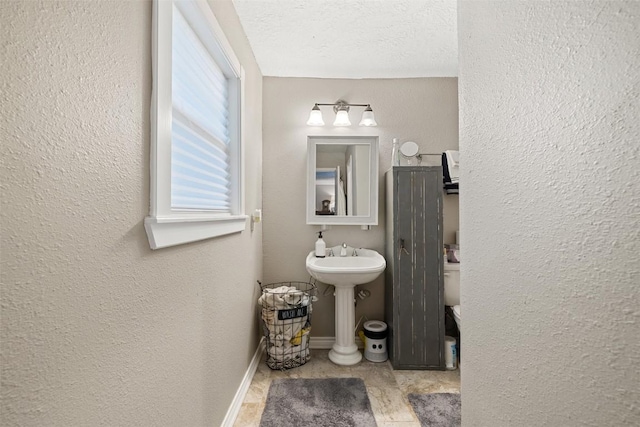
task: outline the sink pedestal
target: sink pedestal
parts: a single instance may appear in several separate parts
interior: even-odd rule
[[[335,343],[329,353],[329,359],[335,364],[348,366],[359,363],[362,359],[362,355],[358,350],[355,340],[355,316],[354,289],[355,285],[335,285]]]
[[[346,251],[347,256],[330,256],[319,258],[315,256],[315,251],[311,251],[306,258],[306,268],[310,275],[317,280],[335,286],[335,343],[329,353],[329,359],[335,364],[348,366],[358,364],[363,358],[355,343],[355,314],[354,289],[356,285],[370,283],[374,280],[384,271],[386,264],[385,258],[374,250],[351,247],[344,245],[329,248],[328,253],[335,254]]]

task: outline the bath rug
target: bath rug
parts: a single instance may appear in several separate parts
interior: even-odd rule
[[[329,378],[327,379],[276,379],[272,381],[267,397],[265,408],[261,417],[260,427],[301,427],[305,426],[320,427],[376,427],[376,423],[364,383],[360,378]]]
[[[450,393],[435,393],[431,394],[409,394],[408,398],[412,406],[414,411],[420,422],[422,427],[452,427],[461,425],[461,405],[460,394]]]

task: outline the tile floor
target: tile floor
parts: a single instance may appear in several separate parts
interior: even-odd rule
[[[328,358],[328,350],[311,349],[311,360],[302,366],[285,371],[271,370],[263,360],[258,367],[235,423],[235,427],[246,427],[259,426],[271,380],[278,378],[314,378],[357,377],[364,380],[378,427],[421,427],[407,399],[409,393],[460,392],[460,371],[393,370],[389,361],[382,363],[373,363],[365,359],[357,365],[348,367],[335,365]]]

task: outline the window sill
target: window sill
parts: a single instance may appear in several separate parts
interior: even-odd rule
[[[149,242],[151,249],[158,249],[207,239],[224,235],[241,232],[246,229],[246,225],[247,215],[235,215],[237,216],[213,217],[185,217],[181,216],[171,217],[146,217],[144,223]]]

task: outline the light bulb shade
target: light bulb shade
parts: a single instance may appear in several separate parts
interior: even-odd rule
[[[336,114],[336,118],[333,124],[335,126],[350,126],[351,124],[350,120],[349,119],[348,111],[344,110],[338,110]]]
[[[317,104],[316,104],[311,111],[310,114],[309,118],[307,122],[307,125],[312,126],[324,126],[324,121],[322,115],[322,113]]]
[[[367,106],[363,113],[362,118],[359,124],[361,126],[377,126],[373,112],[370,106]]]

